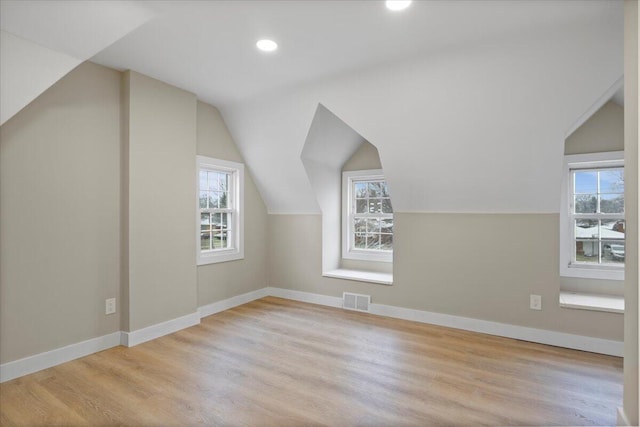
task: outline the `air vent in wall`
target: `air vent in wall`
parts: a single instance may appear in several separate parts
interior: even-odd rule
[[[368,312],[370,304],[370,296],[366,295],[350,293],[345,292],[343,295],[343,308],[357,311]]]

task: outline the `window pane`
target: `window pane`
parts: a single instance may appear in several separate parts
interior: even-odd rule
[[[354,231],[357,233],[362,233],[366,232],[366,220],[362,218],[356,218],[354,222]]]
[[[379,233],[380,231],[380,219],[376,218],[369,218],[365,221],[367,222],[366,228],[367,226],[367,232],[370,233],[374,232],[375,233]]]
[[[575,239],[585,239],[598,238],[598,220],[575,220]]]
[[[369,182],[368,184],[369,193],[369,197],[372,198],[377,198],[382,196],[382,192],[381,183],[379,182]]]
[[[600,212],[605,213],[624,213],[624,194],[602,194],[600,197]]]
[[[218,179],[218,175],[220,175],[216,172],[209,172],[208,175],[208,187],[210,191],[217,191],[219,190]]]
[[[209,208],[218,208],[219,206],[218,207],[219,196],[217,192],[209,192]]]
[[[206,191],[202,191],[200,192],[199,201],[199,206],[201,209],[205,209],[209,206],[207,206],[208,193]]]
[[[220,213],[214,213],[216,214],[212,214],[212,227],[214,230],[218,230],[222,228],[222,214]]]
[[[601,225],[601,239],[616,239],[623,240],[625,237],[625,222],[622,220],[602,220]]]
[[[226,192],[220,192],[222,193],[218,193],[219,197],[220,208],[228,208],[228,193]]]
[[[221,216],[221,228],[227,230],[229,229],[229,215],[231,214],[226,213],[222,213]]]
[[[385,250],[392,250],[393,246],[393,236],[390,234],[382,234],[381,236],[380,245],[380,249]]]
[[[624,263],[625,257],[625,245],[624,241],[602,241],[602,263]]]
[[[384,233],[392,233],[393,231],[393,219],[382,219],[381,222],[381,231]]]
[[[595,213],[597,209],[597,194],[581,194],[575,196],[575,213]]]
[[[212,247],[215,249],[219,249],[223,248],[222,243],[223,245],[223,236],[224,232],[219,229],[216,229],[212,234],[213,239],[212,240]]]
[[[366,248],[366,239],[365,234],[361,234],[359,233],[354,235],[354,247],[358,249],[362,249]]]
[[[205,190],[208,188],[207,185],[207,171],[204,170],[200,170],[199,173],[199,190]]]
[[[359,199],[357,200],[356,201],[356,213],[366,213],[367,211],[367,200],[365,199]]]
[[[377,199],[369,199],[369,208],[368,212],[371,213],[378,213],[382,212],[382,199],[375,198]]]
[[[210,229],[210,214],[206,213],[202,213],[201,216],[201,231],[207,231],[207,233]]]
[[[597,193],[597,172],[593,171],[576,171],[574,174],[574,186],[575,184],[574,193],[577,194],[588,194]]]
[[[382,199],[382,212],[385,213],[393,213],[393,211],[390,199]]]
[[[354,186],[355,197],[358,198],[366,198],[367,194],[367,183],[355,183]]]
[[[623,169],[609,169],[611,170],[600,171],[600,193],[624,193],[624,176]]]
[[[380,235],[378,234],[368,234],[366,235],[367,245],[367,249],[379,250],[380,246]]]
[[[599,263],[599,247],[598,240],[583,240],[579,241],[576,241],[576,261],[580,262]]]
[[[383,182],[380,184],[381,188],[381,197],[390,197],[389,195],[387,183],[385,182]]]
[[[221,248],[225,248],[224,249],[228,248],[229,245],[227,244],[229,243],[228,238],[228,233],[225,231],[224,231],[220,233],[220,242]]]
[[[219,177],[219,187],[220,191],[228,191],[229,189],[229,184],[230,174],[226,173],[222,173]]]
[[[211,249],[210,244],[211,240],[210,237],[210,233],[201,233],[201,250],[207,250]]]

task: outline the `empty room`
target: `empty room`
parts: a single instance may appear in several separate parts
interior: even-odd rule
[[[638,0],[222,0],[218,1],[138,0],[0,0],[0,425],[255,426],[457,426],[638,425],[638,207]]]

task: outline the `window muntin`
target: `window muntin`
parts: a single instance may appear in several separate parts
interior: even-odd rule
[[[199,196],[201,219],[201,251],[232,249],[234,241],[233,236],[234,207],[235,203],[233,189],[231,188],[233,181],[233,172],[218,170],[201,169],[199,173],[200,183],[200,198]]]
[[[587,167],[575,167],[570,169],[571,198],[570,217],[572,233],[572,254],[570,262],[571,266],[586,268],[623,268],[625,255],[624,189],[624,170],[622,166],[613,166],[605,168]]]
[[[343,226],[343,258],[378,261],[391,261],[393,248],[393,210],[387,184],[380,170],[368,171],[345,172],[343,178],[344,205]]]
[[[239,163],[197,156],[198,184],[197,215],[198,265],[226,261],[243,258],[243,220],[242,215],[244,167]]]

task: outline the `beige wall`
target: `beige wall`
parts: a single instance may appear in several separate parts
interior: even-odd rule
[[[86,62],[74,70],[0,127],[0,364],[120,330],[119,314],[104,315],[105,299],[119,296],[120,288],[119,210],[120,186],[120,72]]]
[[[201,306],[267,286],[267,215],[266,208],[257,189],[249,170],[245,167],[245,258],[241,260],[198,266],[197,270],[198,292],[198,305]],[[197,108],[197,154],[220,159],[240,162],[244,162],[218,110],[214,107],[198,101]]]
[[[615,151],[622,151],[624,148],[624,109],[620,106],[610,101],[605,104],[591,117],[581,126],[565,140],[565,154],[578,154]]]
[[[638,165],[639,161],[638,142],[639,133],[638,128],[639,113],[638,106],[639,90],[638,86],[639,74],[639,36],[638,29],[640,17],[637,1],[626,0],[625,5],[625,47],[625,117],[625,192],[627,228],[627,261],[625,267],[625,292],[624,339],[624,382],[623,403],[624,411],[631,426],[640,424],[639,409],[639,357],[638,328],[639,324],[638,307],[640,303],[638,289],[638,258],[639,254],[638,239],[639,234]]]
[[[623,316],[618,314],[559,308],[558,302],[559,290],[558,238],[559,218],[558,214],[417,214],[395,213],[394,284],[389,286],[321,277],[321,215],[269,215],[269,284],[273,286],[340,297],[344,290],[371,295],[373,302],[582,335],[622,341]],[[529,309],[529,293],[543,296],[543,311],[534,311]]]
[[[129,325],[125,325],[125,330],[135,330],[195,312],[197,308],[195,224],[195,203],[196,109],[197,101],[195,95],[135,72],[128,72],[128,116],[129,206],[128,224],[129,276]]]

